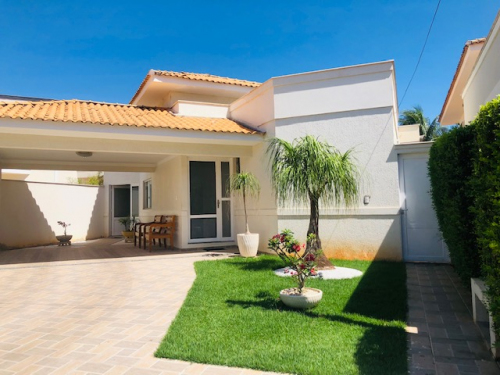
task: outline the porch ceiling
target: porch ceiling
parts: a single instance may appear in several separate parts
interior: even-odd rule
[[[172,129],[160,127],[110,126],[111,125],[16,119],[0,119],[0,168],[9,169],[85,170],[144,172],[152,172],[163,160],[176,155],[199,157],[247,157],[252,155],[253,146],[264,140],[264,133],[245,134]],[[77,151],[92,152],[92,157],[84,158],[76,155]]]
[[[12,149],[0,148],[0,164],[3,169],[32,169],[93,171],[97,170],[104,171],[153,172],[159,162],[171,156],[168,155],[139,154],[110,152],[93,152],[91,157],[82,157],[77,155],[75,151],[46,150],[28,149]]]

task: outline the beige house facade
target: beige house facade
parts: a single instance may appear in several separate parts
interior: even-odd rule
[[[227,193],[227,177],[240,170],[250,171],[258,177],[262,186],[260,197],[250,201],[249,222],[251,231],[260,234],[259,251],[266,251],[268,239],[281,229],[290,228],[304,241],[309,217],[308,208],[289,205],[278,207],[270,184],[266,151],[269,138],[278,137],[290,141],[310,133],[328,142],[344,152],[352,148],[362,174],[361,196],[357,206],[350,209],[326,207],[320,209],[320,233],[325,253],[331,257],[366,259],[423,259],[429,255],[412,253],[409,238],[418,238],[420,231],[432,231],[432,238],[439,248],[435,261],[446,261],[436,226],[426,217],[405,219],[407,198],[413,194],[401,182],[403,172],[401,166],[403,158],[407,164],[424,162],[429,146],[418,142],[418,128],[399,131],[394,61],[381,62],[271,78],[261,83],[210,75],[150,70],[128,105],[84,101],[0,102],[0,166],[4,169],[31,170],[104,171],[105,186],[97,189],[93,203],[84,203],[72,192],[73,201],[61,206],[60,215],[66,210],[69,221],[86,219],[77,237],[85,239],[119,234],[120,228],[117,220],[124,216],[136,216],[145,222],[160,214],[177,215],[178,223],[174,246],[183,249],[234,245],[237,233],[244,232],[242,201]],[[24,241],[8,218],[15,213],[13,181],[4,177],[0,184],[0,243],[5,247],[34,245],[33,241]],[[31,208],[39,213],[48,228],[55,232],[55,216],[44,213],[48,208],[39,206],[29,188],[25,193],[35,201]],[[71,212],[81,212],[80,204],[94,207],[91,213],[71,216]]]

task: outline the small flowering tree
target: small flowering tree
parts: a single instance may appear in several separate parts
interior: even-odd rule
[[[72,224],[61,221],[58,221],[57,224],[62,226],[64,229],[64,233],[65,237],[67,235],[66,232],[66,228]]]
[[[300,244],[299,241],[294,238],[292,231],[285,229],[281,233],[277,234],[270,239],[268,243],[268,248],[272,250],[292,269],[291,276],[295,278],[298,284],[298,293],[301,294],[308,277],[317,275],[317,258],[322,251],[314,246],[306,248],[306,244]],[[308,243],[312,243],[316,241],[314,234],[309,234],[307,241]]]

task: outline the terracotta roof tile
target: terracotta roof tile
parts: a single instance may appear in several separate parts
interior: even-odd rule
[[[226,77],[217,76],[209,74],[183,72],[163,71],[157,70],[153,70],[152,73],[159,76],[166,76],[185,79],[192,80],[202,81],[225,84],[241,86],[248,87],[256,87],[260,86],[260,83],[252,81],[237,79]]]
[[[210,82],[216,83],[233,85],[253,88],[262,85],[258,82],[244,80],[218,76],[202,73],[176,72],[171,71],[151,70],[146,76],[137,90],[130,102],[133,103],[151,77],[151,76],[155,75],[160,76],[165,76],[178,78],[192,80]]]
[[[6,118],[26,120],[34,120],[97,124],[123,126],[149,127],[213,132],[247,134],[259,134],[259,131],[244,126],[232,120],[223,118],[190,117],[174,115],[166,109],[119,104],[74,100],[61,100],[57,101],[19,102],[0,102],[0,118]]]

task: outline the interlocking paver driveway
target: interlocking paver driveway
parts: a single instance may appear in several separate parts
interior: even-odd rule
[[[258,371],[212,366],[154,358],[153,354],[179,309],[195,277],[193,262],[203,259],[210,259],[210,253],[197,253],[128,258],[86,260],[46,263],[0,264],[0,374],[201,374],[206,375],[263,374]]]

